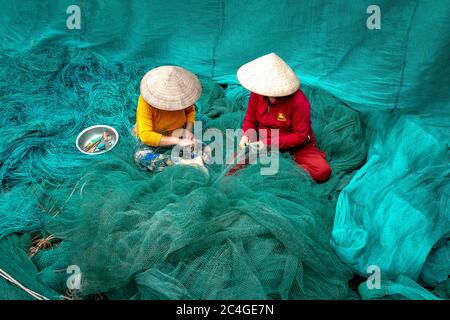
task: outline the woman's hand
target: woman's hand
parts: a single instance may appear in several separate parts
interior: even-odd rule
[[[263,141],[259,140],[259,141],[249,144],[257,149],[263,149],[265,145]]]
[[[244,148],[245,146],[249,144],[249,140],[248,136],[245,135],[243,136],[242,137],[239,144],[240,148]]]
[[[192,132],[188,130],[184,130],[183,134],[183,138],[186,139],[193,140],[194,136]]]
[[[192,139],[179,138],[177,144],[182,147],[190,146],[194,144],[194,140]]]

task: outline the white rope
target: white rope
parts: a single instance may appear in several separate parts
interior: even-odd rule
[[[19,282],[12,277],[2,269],[0,267],[0,276],[4,277],[3,278],[19,287],[35,298],[39,300],[51,300],[38,293],[33,291],[34,290],[29,289],[24,286]]]

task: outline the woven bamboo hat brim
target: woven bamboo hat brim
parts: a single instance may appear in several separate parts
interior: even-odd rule
[[[240,67],[237,73],[237,77],[240,83],[247,89],[255,93],[266,96],[277,97],[287,96],[297,91],[300,87],[300,81],[295,73],[279,56],[274,53],[270,53],[254,60]]]
[[[140,89],[141,95],[145,101],[154,107],[162,110],[173,111],[184,109],[194,104],[200,97],[202,90],[201,84],[198,78],[191,72],[183,68],[175,66],[162,66],[151,70],[145,74],[140,83]]]

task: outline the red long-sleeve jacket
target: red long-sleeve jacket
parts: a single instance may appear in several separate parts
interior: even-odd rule
[[[278,98],[276,102],[269,105],[269,101],[267,97],[255,93],[251,93],[246,114],[244,120],[242,128],[245,135],[249,136],[250,141],[255,141],[256,137],[251,133],[251,129],[256,130],[259,134],[258,139],[267,144],[276,145],[274,133],[269,129],[279,129],[279,136],[278,147],[280,150],[298,147],[310,141],[315,143],[313,132],[311,127],[310,112],[310,105],[308,100],[302,91],[299,90],[290,96]],[[267,135],[265,135],[261,129],[267,129]]]

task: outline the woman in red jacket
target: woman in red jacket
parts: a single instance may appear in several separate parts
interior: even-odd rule
[[[259,141],[273,147],[278,147],[280,151],[286,151],[292,153],[295,161],[317,182],[325,182],[331,174],[331,169],[326,159],[326,154],[317,147],[311,126],[309,101],[300,89],[300,81],[291,68],[276,54],[271,53],[245,64],[238,70],[237,77],[241,84],[251,92],[247,110],[242,129],[244,134],[240,142],[241,148],[250,142]],[[278,133],[272,129],[278,129]],[[278,134],[278,140],[274,135]]]

